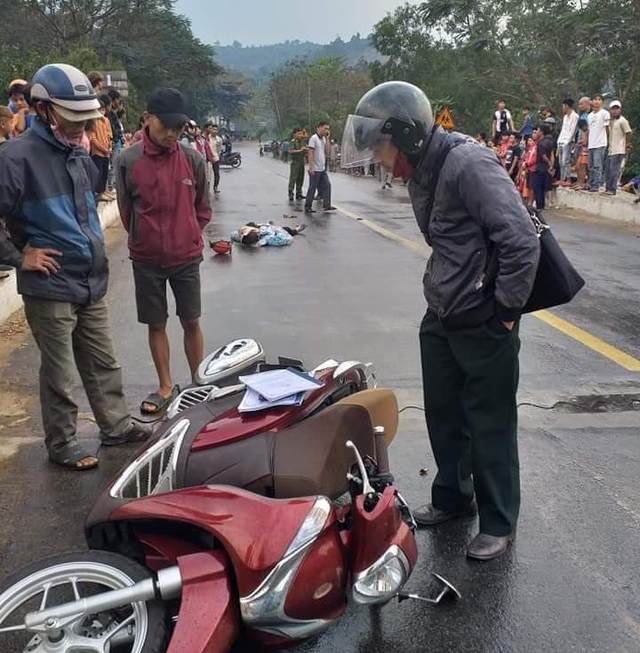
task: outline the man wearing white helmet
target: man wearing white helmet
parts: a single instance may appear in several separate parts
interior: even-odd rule
[[[432,250],[423,281],[428,308],[419,330],[427,427],[438,471],[432,486],[432,502],[413,512],[418,524],[428,527],[478,512],[480,531],[467,547],[468,557],[484,561],[503,555],[513,538],[520,505],[519,469],[517,447],[518,326],[520,315],[531,293],[537,269],[539,246],[536,232],[511,179],[497,157],[468,136],[445,132],[435,124],[430,102],[422,90],[404,82],[388,82],[372,89],[360,100],[355,115],[349,117],[343,135],[342,157],[343,165],[363,166],[372,160],[392,169],[399,154],[403,154],[413,169],[409,190],[418,225]],[[489,264],[497,254],[497,273],[491,279]]]
[[[23,296],[27,320],[41,353],[40,394],[45,441],[50,462],[75,470],[85,470],[97,466],[98,458],[80,447],[76,433],[78,407],[71,395],[76,367],[79,373],[100,430],[100,439],[105,446],[144,441],[150,433],[132,422],[123,392],[121,369],[115,358],[105,298],[108,281],[108,263],[93,191],[99,174],[82,143],[87,122],[100,117],[99,102],[86,76],[76,68],[63,64],[51,64],[40,69],[31,80],[31,98],[37,112],[36,122],[24,135],[5,146],[0,154],[0,214],[6,217],[12,234],[10,239],[0,233],[0,262],[17,267],[18,290]]]

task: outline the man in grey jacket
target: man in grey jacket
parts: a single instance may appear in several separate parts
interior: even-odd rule
[[[430,440],[438,470],[432,488],[432,502],[414,512],[417,523],[429,526],[479,512],[480,532],[468,546],[467,556],[481,560],[493,559],[506,551],[514,535],[520,502],[516,395],[518,383],[519,318],[533,287],[539,255],[539,243],[532,223],[513,184],[496,156],[471,138],[434,127],[431,106],[422,90],[403,82],[388,82],[369,91],[359,102],[355,115],[349,118],[343,140],[343,165],[361,165],[368,158],[391,168],[399,153],[406,155],[414,170],[409,190],[418,224],[432,250],[424,277],[424,291],[428,306],[420,331],[425,407]]]

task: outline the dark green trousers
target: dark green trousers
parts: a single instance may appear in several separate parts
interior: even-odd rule
[[[296,195],[302,195],[303,189],[305,170],[305,161],[300,161],[292,160],[290,167],[290,174],[288,190],[289,194],[293,194],[295,187],[296,191]]]
[[[519,375],[518,355],[520,346],[517,324],[511,332],[495,318],[477,327],[457,330],[446,330],[431,313],[427,313],[421,324],[420,335],[424,396],[428,432],[438,470],[432,486],[432,500],[434,507],[447,511],[463,510],[476,496],[479,512],[480,532],[496,536],[508,535],[514,528],[518,517],[520,501],[519,465],[517,445],[517,412],[516,397]]]

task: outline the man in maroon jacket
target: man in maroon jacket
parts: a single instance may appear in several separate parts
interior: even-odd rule
[[[179,140],[187,120],[185,99],[179,91],[169,88],[155,90],[148,100],[142,140],[123,151],[116,163],[117,194],[122,222],[129,235],[130,258],[133,262],[138,321],[149,326],[149,344],[159,379],[159,389],[147,397],[141,406],[142,413],[156,413],[165,409],[176,392],[171,380],[169,342],[166,330],[167,313],[166,282],[170,285],[175,297],[177,312],[184,330],[184,348],[193,377],[204,355],[204,341],[199,322],[201,313],[200,266],[203,250],[202,230],[211,218],[211,211],[205,161],[195,149],[181,145]]]

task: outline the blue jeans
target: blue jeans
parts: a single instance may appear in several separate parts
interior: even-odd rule
[[[305,205],[305,210],[311,209],[316,190],[318,190],[323,200],[323,208],[329,208],[331,205],[331,185],[327,170],[320,172],[315,171],[313,175],[309,175],[309,184],[306,196]]]
[[[589,185],[591,190],[598,190],[602,182],[603,171],[606,153],[606,147],[601,147],[599,148],[590,148],[588,151],[589,179]]]
[[[570,174],[571,142],[566,144],[558,144],[558,154],[560,169],[560,181],[568,181]]]
[[[608,163],[608,168],[606,178],[606,189],[614,194],[616,193],[620,177],[620,173],[625,154],[614,154],[612,155],[608,155],[607,159]]]

